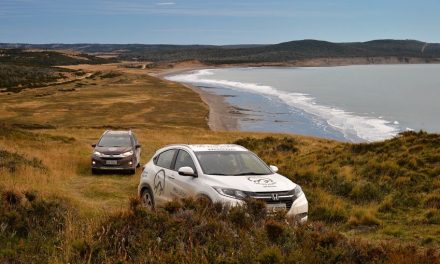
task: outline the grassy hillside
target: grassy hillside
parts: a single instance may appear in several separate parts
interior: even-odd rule
[[[53,51],[32,51],[20,49],[0,49],[0,64],[8,64],[30,66],[42,67],[59,66],[66,65],[89,64],[101,64],[106,63],[117,62],[113,59],[105,59],[93,56],[86,54],[67,54],[59,52]]]
[[[41,87],[50,84],[62,81],[69,81],[84,75],[84,72],[66,69],[53,66],[85,64],[98,64],[114,62],[115,60],[104,59],[85,54],[69,54],[51,51],[32,51],[17,49],[0,49],[0,91],[5,92],[19,92],[25,88],[30,88]]]
[[[130,262],[191,263],[233,262],[272,263],[376,262],[383,263],[438,263],[440,242],[439,173],[439,135],[420,133],[406,133],[394,139],[379,143],[356,145],[308,137],[246,132],[215,132],[208,130],[206,123],[208,110],[198,96],[183,86],[147,76],[142,70],[95,65],[81,69],[91,73],[91,77],[71,83],[21,91],[15,94],[0,93],[0,258],[0,262],[102,263]],[[219,143],[236,142],[254,150],[267,162],[280,167],[280,172],[302,185],[310,203],[310,220],[307,225],[298,227],[287,223],[279,216],[266,216],[260,204],[252,202],[247,207],[228,210],[222,207],[197,204],[191,201],[177,201],[156,212],[147,212],[139,207],[136,192],[140,171],[135,176],[121,175],[92,175],[90,169],[91,146],[106,128],[132,128],[142,144],[142,158],[145,163],[160,146],[173,143]]]
[[[73,71],[65,69],[48,67],[48,68],[43,67],[21,66],[4,64],[0,66],[0,91],[5,92],[19,92],[23,89],[28,88],[32,88],[45,86],[48,84],[55,83],[61,80],[66,80],[70,79],[69,76],[81,76],[85,74],[80,71]]]
[[[395,138],[382,142],[366,144],[347,144],[306,146],[300,141],[290,138],[277,138],[269,137],[261,139],[245,138],[235,142],[255,151],[269,163],[278,165],[281,173],[303,186],[311,203],[310,212],[311,219],[334,223],[341,231],[351,234],[361,234],[367,237],[404,240],[420,244],[440,244],[440,178],[440,135],[410,132],[406,132]]]
[[[331,228],[319,223],[311,223],[306,226],[287,225],[280,216],[266,216],[264,204],[249,202],[247,207],[228,209],[217,204],[212,206],[188,200],[180,202],[169,203],[166,207],[155,212],[149,212],[139,206],[139,200],[131,198],[128,210],[104,218],[102,222],[86,229],[85,222],[81,233],[72,229],[72,224],[79,225],[76,215],[72,214],[69,203],[59,198],[44,199],[32,192],[20,192],[3,191],[1,195],[0,219],[6,228],[0,235],[0,257],[5,261],[35,262],[104,263],[196,263],[371,263],[436,263],[440,260],[435,250],[422,250],[409,246],[395,246],[389,243],[373,244],[366,241],[349,239]]]

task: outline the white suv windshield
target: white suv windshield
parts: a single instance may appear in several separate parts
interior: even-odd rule
[[[204,152],[195,152],[197,158],[205,174],[214,175],[239,176],[242,175],[268,175],[272,173],[266,164],[260,160],[257,156],[250,152],[244,151],[208,151]]]

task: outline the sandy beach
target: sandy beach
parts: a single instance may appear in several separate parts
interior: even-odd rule
[[[211,130],[217,131],[239,130],[238,121],[238,116],[243,115],[232,106],[226,102],[225,97],[212,93],[203,90],[195,86],[187,84],[182,84],[200,95],[204,103],[209,107],[209,113],[208,124]],[[195,70],[210,68],[207,66],[202,64],[192,63],[189,64],[178,65],[170,69],[164,69],[157,72],[153,72],[149,73],[151,75],[166,81],[170,81],[165,79],[166,76],[174,75]]]

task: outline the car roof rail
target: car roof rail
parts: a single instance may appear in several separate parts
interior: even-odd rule
[[[156,149],[155,153],[156,153],[160,150],[164,148],[171,147],[185,147],[189,148],[189,144],[170,144],[163,146],[157,149]]]
[[[162,148],[174,146],[182,146],[189,147],[189,145],[187,144],[170,144],[166,145],[160,148]]]

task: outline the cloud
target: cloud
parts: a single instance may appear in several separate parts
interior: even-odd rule
[[[158,2],[160,3],[156,3],[156,5],[161,6],[175,5],[177,3],[173,2]]]

